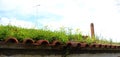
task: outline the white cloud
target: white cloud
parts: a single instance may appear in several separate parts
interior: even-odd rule
[[[0,22],[0,24],[4,25],[8,25],[8,24],[20,27],[29,28],[35,28],[35,27],[34,23],[25,21],[24,20],[20,20],[13,18],[11,18],[1,17]]]

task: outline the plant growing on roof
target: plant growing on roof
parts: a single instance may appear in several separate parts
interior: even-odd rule
[[[82,34],[80,30],[81,29],[76,29],[75,34],[72,35],[76,36],[75,39],[75,41],[84,42],[84,39],[82,38]]]
[[[95,38],[91,38],[90,36],[86,38],[85,41],[86,43],[90,44],[95,43],[96,39],[95,41]]]
[[[86,42],[90,44],[93,43],[97,43],[108,44],[112,44],[110,43],[115,44],[119,44],[114,42],[113,43],[110,39],[109,41],[105,39],[100,39],[97,37],[90,38],[89,35],[87,39],[83,39],[82,36],[82,32],[81,34],[80,29],[76,29],[75,33],[72,33],[72,29],[65,30],[67,29],[65,27],[61,27],[60,30],[55,30],[53,31],[48,28],[50,27],[48,27],[41,29],[35,29],[31,28],[33,29],[28,29],[14,26],[8,25],[5,26],[1,25],[0,26],[0,38],[1,42],[2,40],[6,40],[4,39],[10,37],[15,37],[16,38],[20,41],[23,41],[24,38],[31,38],[35,40],[48,40],[50,42],[54,41],[52,40],[57,40],[61,42],[65,43],[69,41],[82,42]]]

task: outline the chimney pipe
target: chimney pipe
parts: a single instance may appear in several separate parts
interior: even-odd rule
[[[95,37],[94,30],[94,24],[92,23],[90,24],[91,32],[91,37]]]

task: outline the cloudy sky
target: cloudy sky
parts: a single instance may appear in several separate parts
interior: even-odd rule
[[[110,38],[114,41],[120,42],[120,26],[119,28],[120,20],[120,0],[0,0],[0,24],[6,25],[9,24],[13,25],[18,26],[29,28],[37,27],[36,28],[42,27],[47,25],[48,26],[52,29],[58,29],[60,27],[68,27],[73,29],[74,30],[78,28],[79,28],[82,33],[86,35],[90,35],[90,23],[94,23],[95,28],[95,32],[97,36],[103,37],[107,39],[111,39]]]

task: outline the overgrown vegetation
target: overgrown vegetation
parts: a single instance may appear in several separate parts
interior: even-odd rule
[[[70,34],[67,33],[64,28],[60,28],[60,30],[52,31],[49,29],[45,27],[46,28],[38,29],[28,29],[14,26],[8,25],[6,26],[0,25],[0,40],[4,40],[9,37],[14,37],[18,39],[20,41],[21,41],[26,38],[31,38],[35,40],[41,40],[39,39],[48,40],[50,42],[52,42],[54,40],[58,40],[64,43],[68,42],[70,39],[69,38]],[[79,37],[79,35],[71,35],[71,39],[74,39],[75,40],[74,36],[75,37],[78,37],[76,39],[81,38],[81,37],[80,38],[81,35],[80,33],[80,35]]]
[[[89,44],[94,43],[99,43],[106,44],[110,43],[108,44],[113,44],[112,40],[108,40],[110,41],[104,39],[100,39],[97,37],[91,38],[89,35],[87,38],[83,38],[82,34],[79,30],[78,28],[75,33],[72,33],[72,30],[68,28],[67,31],[66,31],[64,27],[61,27],[60,30],[57,30],[53,31],[46,27],[45,27],[41,29],[28,29],[14,26],[8,25],[5,26],[1,25],[0,26],[0,39],[1,41],[4,40],[9,37],[14,37],[18,39],[19,41],[23,41],[23,39],[27,38],[31,38],[35,40],[41,40],[39,39],[48,40],[50,42],[52,42],[54,40],[58,40],[64,43],[69,42],[67,41],[81,42],[85,42]],[[116,44],[115,42],[114,44]]]

